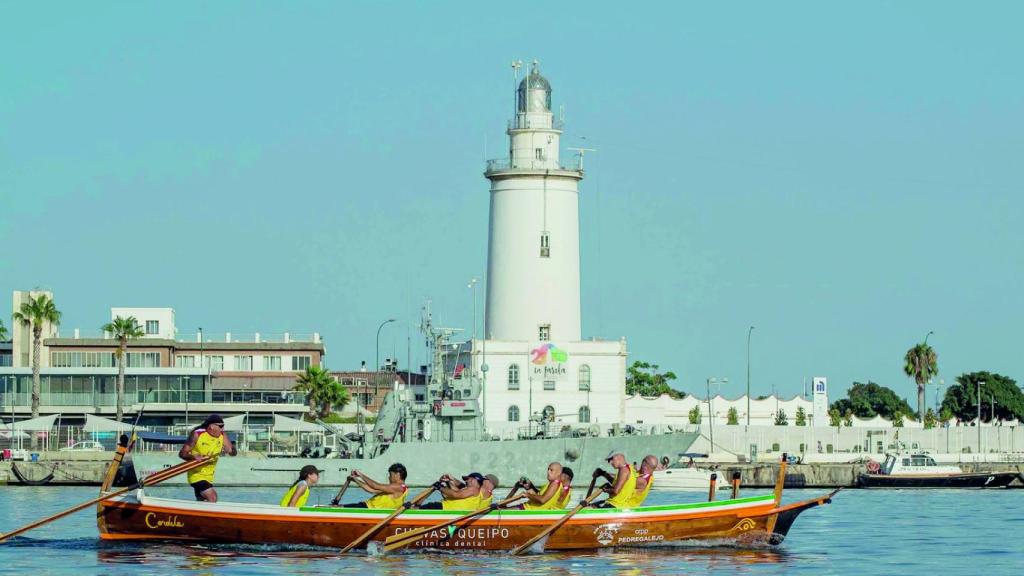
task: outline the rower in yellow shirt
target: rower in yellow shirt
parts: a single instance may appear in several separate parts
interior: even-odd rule
[[[540,489],[527,480],[528,487],[525,493],[527,501],[523,504],[518,507],[527,510],[550,510],[558,507],[559,495],[562,486],[561,482],[563,466],[558,462],[553,462],[549,464],[546,473],[547,482]]]
[[[285,507],[300,507],[304,506],[308,499],[310,492],[310,488],[318,483],[319,477],[323,471],[318,469],[312,465],[306,465],[300,470],[299,477],[284,495],[280,501],[280,506]]]
[[[599,468],[594,471],[594,477],[604,477],[610,482],[601,489],[609,494],[609,499],[594,506],[598,508],[629,508],[634,496],[636,488],[637,473],[627,462],[624,454],[617,450],[612,450],[605,460],[617,471],[614,480],[609,473]]]
[[[568,467],[563,467],[561,475],[561,486],[558,496],[557,494],[558,501],[555,508],[562,509],[567,508],[571,498],[572,492],[571,484],[574,477],[574,473],[572,469]]]
[[[179,452],[179,457],[184,461],[203,460],[208,460],[208,463],[187,472],[187,480],[194,490],[197,501],[217,502],[218,496],[213,484],[217,460],[223,453],[232,456],[237,455],[237,451],[230,439],[224,432],[224,420],[218,414],[210,414],[202,424],[193,430]]]
[[[394,463],[388,469],[388,483],[377,482],[358,470],[353,470],[350,476],[357,485],[372,496],[364,502],[343,505],[347,508],[395,509],[402,507],[408,493],[408,488],[405,482],[407,475],[407,471],[404,465],[400,463]]]
[[[652,455],[647,455],[641,463],[636,477],[635,488],[632,496],[629,500],[627,507],[632,508],[640,507],[643,503],[648,495],[653,485],[654,480],[653,473],[658,468],[658,461],[656,456]]]
[[[441,502],[431,502],[420,506],[421,509],[463,510],[468,511],[478,510],[491,505],[493,498],[493,492],[498,486],[498,478],[493,475],[484,476],[478,472],[474,472],[462,477],[463,482],[460,482],[448,474],[443,475],[434,486],[441,492],[442,498]]]

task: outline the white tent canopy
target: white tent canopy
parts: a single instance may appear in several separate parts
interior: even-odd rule
[[[90,414],[86,414],[86,422],[82,430],[90,433],[101,432],[130,432],[133,428],[132,424],[104,418]],[[137,427],[136,430],[146,430],[142,427]]]
[[[59,415],[49,415],[16,422],[13,425],[13,431],[26,431],[30,432],[39,431],[49,431],[54,425]],[[11,424],[3,424],[2,428],[8,431],[11,431]]]
[[[274,414],[274,432],[324,432],[323,426],[315,423],[311,423]]]
[[[224,430],[233,432],[238,431],[244,431],[246,414],[229,417],[224,419]]]

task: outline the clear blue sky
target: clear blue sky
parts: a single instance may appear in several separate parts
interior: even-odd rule
[[[989,369],[1022,380],[1024,204],[1024,78],[1021,74],[1023,4],[1016,2],[974,4],[927,2],[666,4],[654,6],[586,3],[295,3],[89,4],[67,2],[60,8],[4,3],[0,9],[0,309],[9,326],[10,290],[40,286],[54,290],[68,329],[96,330],[114,306],[174,306],[180,332],[323,332],[331,368],[351,368],[373,357],[376,325],[391,315],[403,320],[382,332],[382,356],[406,349],[406,325],[429,296],[442,324],[469,327],[473,313],[467,280],[485,274],[488,185],[482,175],[484,155],[499,156],[512,103],[511,59],[539,60],[567,114],[566,144],[592,147],[581,205],[584,333],[628,340],[633,356],[676,371],[681,389],[700,392],[708,375],[730,377],[722,392],[734,396],[745,387],[746,329],[752,323],[754,393],[800,393],[804,377],[828,375],[834,398],[855,380],[873,379],[914,400],[911,382],[901,374],[902,353],[931,330],[945,381],[966,370]]]

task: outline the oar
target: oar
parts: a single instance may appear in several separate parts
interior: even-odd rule
[[[389,552],[406,546],[418,540],[424,535],[433,531],[442,529],[485,514],[495,509],[500,508],[525,497],[525,493],[506,499],[494,504],[474,511],[439,524],[423,528],[412,530],[391,536],[385,539],[384,552]]]
[[[340,488],[338,492],[331,502],[332,506],[337,506],[340,502],[343,495],[352,481],[352,477],[350,475]]]
[[[154,485],[208,463],[208,460],[193,460],[154,473],[133,485],[95,498],[56,514],[4,534],[0,535],[0,543],[10,538],[54,521],[103,501],[111,499],[123,494],[142,487]]]
[[[432,486],[418,495],[412,501],[403,503],[402,506],[393,511],[393,512],[374,526],[347,545],[340,553],[343,554],[360,545],[367,541],[388,524],[396,517],[412,506],[417,505],[431,495],[436,488]]]
[[[560,519],[550,526],[512,551],[512,555],[520,555],[534,544],[555,531],[581,510],[591,504],[603,492],[599,491],[589,496],[572,510],[567,513]]]

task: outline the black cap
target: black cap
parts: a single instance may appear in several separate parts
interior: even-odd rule
[[[224,419],[218,414],[211,414],[204,420],[203,427],[209,426],[211,424],[218,424],[222,426],[224,425]]]
[[[464,480],[468,480],[469,478],[473,478],[477,480],[481,485],[485,479],[483,475],[478,472],[473,472],[461,478]]]

